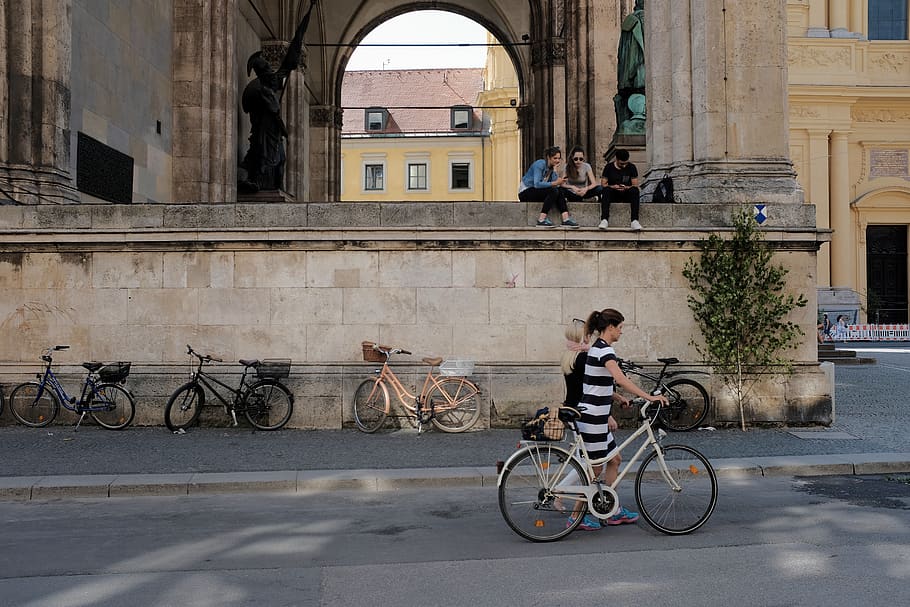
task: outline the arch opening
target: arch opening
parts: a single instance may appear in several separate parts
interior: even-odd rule
[[[520,173],[521,136],[516,115],[522,104],[521,49],[526,43],[513,44],[492,22],[462,7],[434,5],[431,11],[416,4],[394,8],[373,19],[353,36],[358,46],[344,47],[338,55],[336,96],[343,118],[340,134],[340,170],[338,200],[419,201],[447,200],[484,201],[512,199]]]

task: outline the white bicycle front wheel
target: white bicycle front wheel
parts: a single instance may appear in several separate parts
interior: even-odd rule
[[[665,475],[656,451],[647,456],[639,468],[635,483],[635,495],[642,517],[657,530],[670,535],[680,535],[690,533],[703,525],[713,513],[717,499],[717,483],[715,471],[706,457],[693,448],[683,445],[669,445],[661,447],[667,470]]]
[[[586,497],[580,494],[572,495],[561,494],[560,486],[583,486],[589,483],[580,463],[561,447],[548,443],[535,443],[527,447],[507,461],[499,482],[499,505],[503,517],[511,529],[521,536],[531,541],[542,542],[558,540],[572,532],[580,523],[587,510]]]

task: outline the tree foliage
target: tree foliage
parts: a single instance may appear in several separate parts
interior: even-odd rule
[[[792,310],[807,306],[807,300],[801,293],[797,296],[786,292],[787,268],[772,262],[772,251],[757,228],[754,218],[743,209],[734,215],[732,239],[726,240],[715,233],[699,242],[700,256],[688,259],[682,274],[688,281],[692,292],[688,297],[688,303],[702,334],[703,342],[692,342],[706,363],[710,364],[733,395],[739,407],[742,426],[745,430],[745,406],[748,395],[760,374],[787,374],[792,372],[792,361],[785,353],[800,344],[804,331],[788,317]]]

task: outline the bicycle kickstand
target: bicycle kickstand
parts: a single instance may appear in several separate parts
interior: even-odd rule
[[[86,411],[82,411],[80,416],[74,428],[74,432],[77,432],[87,412]]]
[[[237,427],[238,423],[236,415],[236,411],[232,408],[230,410],[233,424],[233,427]]]

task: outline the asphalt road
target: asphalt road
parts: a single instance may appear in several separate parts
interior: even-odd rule
[[[577,531],[560,542],[533,545],[511,532],[499,515],[496,488],[415,490],[375,493],[221,495],[206,497],[0,502],[0,603],[9,607],[180,607],[421,605],[449,607],[588,605],[803,606],[910,604],[910,485],[907,477],[725,478],[715,513],[705,526],[689,536],[668,537],[641,522],[594,532]],[[631,485],[619,490],[629,506]]]

